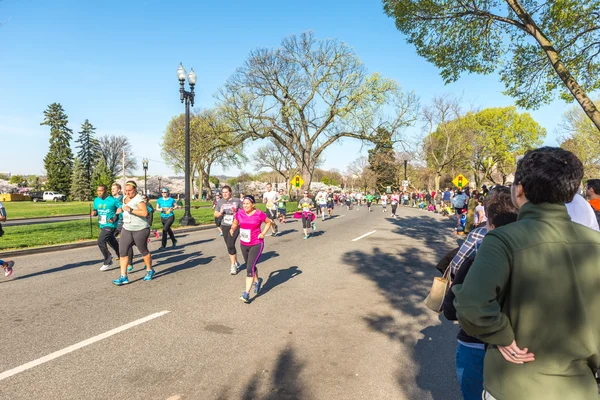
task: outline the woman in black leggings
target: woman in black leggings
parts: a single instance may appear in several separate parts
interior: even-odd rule
[[[233,223],[235,215],[238,211],[242,209],[242,203],[240,199],[232,197],[231,187],[227,185],[222,187],[222,194],[223,198],[218,200],[215,206],[214,216],[215,220],[220,219],[221,223],[223,237],[227,248],[230,260],[230,272],[232,275],[236,275],[240,266],[237,260],[236,243],[239,233],[236,229],[232,235],[230,232],[231,227]]]
[[[170,197],[168,188],[163,188],[161,191],[162,197],[157,200],[157,209],[161,214],[161,221],[163,226],[161,247],[158,249],[160,250],[164,249],[167,244],[167,235],[170,237],[174,248],[177,243],[173,231],[171,227],[174,221],[174,210],[180,208],[175,199]]]

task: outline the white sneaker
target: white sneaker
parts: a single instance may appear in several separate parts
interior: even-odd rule
[[[103,265],[100,267],[100,271],[105,271],[109,270],[112,266],[112,261],[108,264]]]
[[[231,267],[230,271],[231,275],[236,275],[238,270],[238,266],[234,264],[232,264]]]

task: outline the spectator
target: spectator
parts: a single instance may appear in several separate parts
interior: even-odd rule
[[[600,270],[597,263],[600,258],[600,235],[593,230],[571,221],[565,203],[571,202],[579,187],[583,174],[583,165],[575,155],[561,148],[542,147],[528,152],[518,163],[511,191],[513,204],[519,209],[518,221],[488,233],[480,246],[473,264],[462,285],[457,285],[452,289],[456,297],[454,303],[460,325],[468,335],[475,336],[488,345],[485,357],[484,378],[484,399],[537,399],[552,400],[597,398],[598,390],[594,374],[600,367],[600,300],[598,289],[600,283]]]
[[[468,200],[467,205],[467,220],[465,228],[465,233],[468,233],[473,230],[475,223],[475,210],[478,204],[478,196],[479,198],[478,191],[474,190]]]
[[[445,190],[442,197],[442,207],[447,207],[450,205],[450,201],[452,197],[452,192],[448,189],[450,188],[445,188]]]
[[[587,181],[587,186],[586,195],[588,196],[590,205],[591,205],[595,213],[598,222],[600,225],[600,179],[591,179]]]
[[[457,337],[456,366],[457,377],[460,385],[464,400],[480,400],[483,390],[483,373],[485,350],[485,346],[483,342],[476,338],[468,335],[461,329]],[[490,197],[486,204],[488,215],[486,229],[489,233],[494,229],[516,221],[517,217],[517,210],[511,201],[511,194],[507,187]],[[476,256],[476,250],[469,257],[455,275],[452,286],[462,284]],[[443,313],[448,320],[456,320],[456,311],[453,304],[454,294],[450,289],[443,303]]]
[[[568,212],[570,216],[572,221],[583,225],[593,229],[600,232],[600,229],[596,215],[591,205],[580,195],[576,194],[571,202],[566,204]]]
[[[459,189],[454,196],[451,201],[457,217],[457,226],[460,226],[460,219],[461,217],[467,201],[468,197]]]

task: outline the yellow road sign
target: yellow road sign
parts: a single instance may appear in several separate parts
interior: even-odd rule
[[[301,176],[297,175],[292,178],[291,183],[295,188],[300,188],[304,183],[304,182]]]
[[[461,188],[465,187],[467,186],[469,182],[468,179],[461,174],[457,175],[452,182],[456,187]]]

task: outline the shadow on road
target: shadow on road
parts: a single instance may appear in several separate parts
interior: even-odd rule
[[[68,264],[62,266],[41,271],[29,274],[23,275],[19,275],[11,279],[3,281],[0,281],[0,283],[6,283],[10,282],[44,275],[53,273],[58,272],[66,271],[71,269],[93,265],[97,266],[102,264],[102,260],[92,260],[88,261]],[[118,266],[118,263],[113,263],[114,265]]]
[[[426,216],[387,219],[396,226],[393,231],[403,239],[380,240],[381,248],[376,247],[371,252],[351,251],[342,256],[345,263],[354,267],[354,271],[372,280],[392,307],[401,313],[403,317],[398,317],[397,313],[370,313],[362,318],[371,330],[385,335],[390,339],[403,344],[409,350],[404,354],[411,359],[418,368],[416,374],[399,367],[396,374],[396,380],[407,398],[423,398],[423,392],[429,392],[433,399],[461,399],[455,372],[456,327],[442,317],[437,316],[423,305],[423,301],[431,286],[432,278],[438,274],[434,267],[438,260],[453,247],[448,238],[445,221],[439,221]],[[440,321],[432,325],[432,318]],[[395,249],[403,245],[401,252]]]
[[[181,271],[210,263],[216,256],[203,257],[199,257],[200,253],[196,253],[194,254],[184,254],[175,256],[168,258],[161,262],[157,269],[154,279],[157,279],[164,276],[172,273]],[[176,264],[166,269],[160,269],[160,266],[168,264]]]
[[[259,373],[255,373],[245,386],[240,397],[243,400],[286,400],[309,399],[309,396],[305,389],[300,376],[305,366],[305,364],[299,360],[293,348],[288,346],[279,353],[272,371],[264,369]],[[226,391],[221,393],[218,399],[223,399],[236,398]]]
[[[287,269],[283,269],[272,271],[266,279],[259,294],[253,298],[253,301],[264,295],[269,292],[269,291],[293,278],[302,273],[297,266],[293,266]]]
[[[272,258],[279,257],[279,254],[275,251],[270,251],[262,253],[259,259],[259,262],[263,262],[268,260]]]
[[[288,230],[280,231],[277,236],[284,236],[291,233],[296,232],[298,231],[295,229],[286,229]]]

